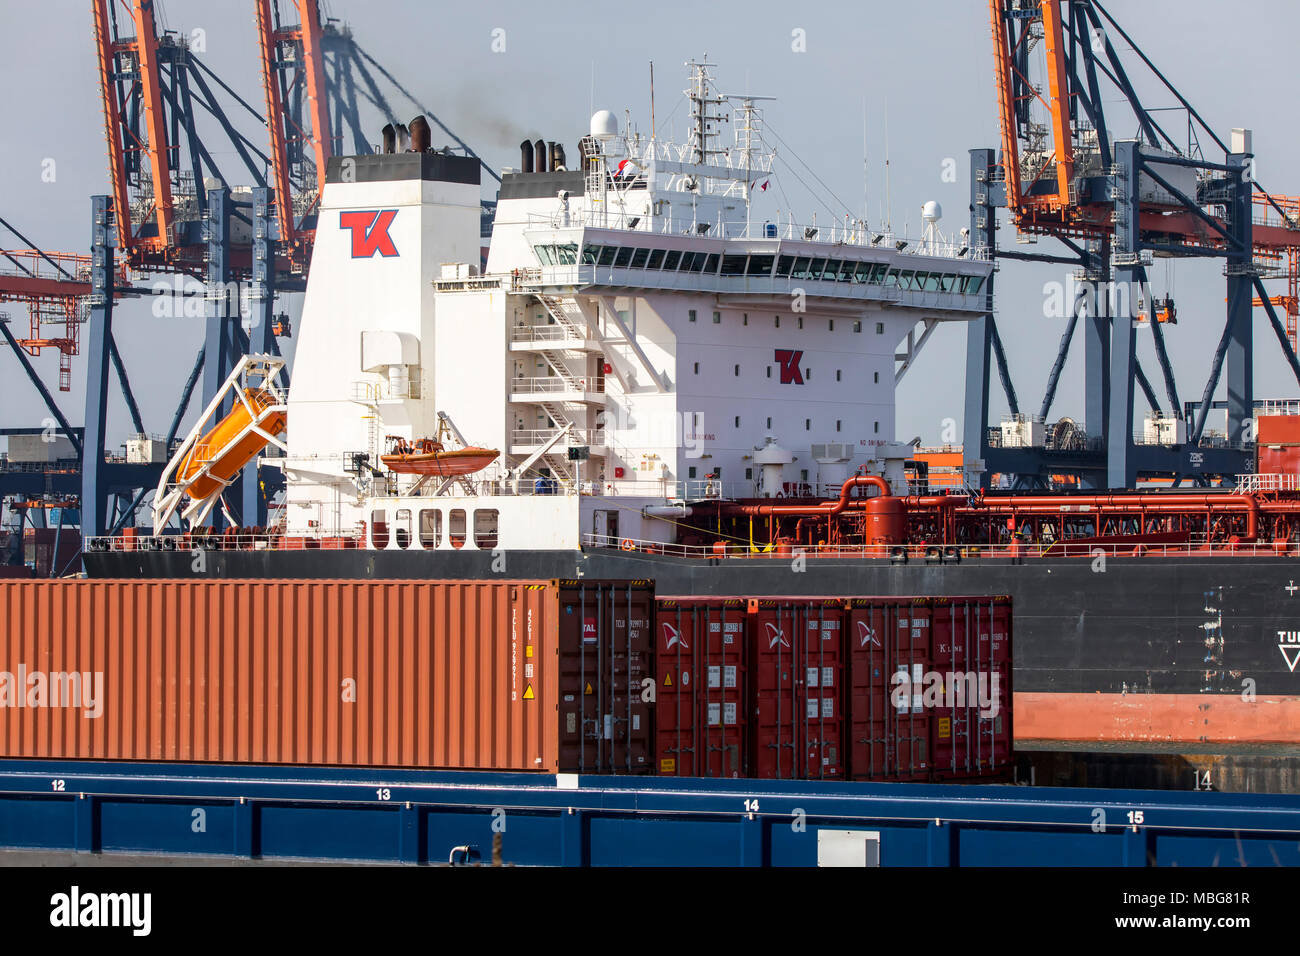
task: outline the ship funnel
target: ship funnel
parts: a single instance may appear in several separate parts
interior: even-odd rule
[[[409,127],[411,138],[411,148],[414,152],[421,153],[428,151],[431,145],[431,129],[427,119],[422,113],[410,121]]]
[[[410,144],[410,140],[408,128],[402,124],[397,124],[396,128],[396,137],[395,152],[406,152]]]
[[[534,149],[533,144],[530,140],[525,140],[520,143],[521,161],[521,172],[526,173],[532,173],[534,170]]]
[[[391,154],[395,152],[396,134],[395,128],[391,123],[384,126],[382,130],[382,152],[385,154]]]
[[[558,142],[550,142],[550,169],[553,171],[561,171],[565,169],[565,153],[563,145]]]
[[[535,169],[536,172],[546,172],[548,167],[547,160],[548,150],[546,140],[538,139],[534,145]]]

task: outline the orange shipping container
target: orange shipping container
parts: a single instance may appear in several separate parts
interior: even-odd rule
[[[613,772],[648,769],[649,721],[623,721],[641,665],[628,666],[629,640],[649,633],[652,588],[644,583],[511,581],[303,581],[79,580],[38,582],[0,581],[0,757],[302,764],[460,769]],[[579,675],[604,694],[584,694]]]

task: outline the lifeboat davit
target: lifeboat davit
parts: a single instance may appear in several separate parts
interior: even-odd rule
[[[497,459],[500,451],[471,446],[448,451],[440,442],[430,439],[421,439],[413,443],[398,438],[394,443],[392,453],[381,456],[381,463],[392,472],[447,477],[461,477],[481,470]]]
[[[236,402],[231,411],[215,426],[200,438],[182,462],[178,470],[178,482],[183,483],[197,475],[207,466],[208,470],[185,489],[194,500],[202,500],[219,491],[247,465],[267,443],[267,439],[253,430],[238,438],[253,420],[243,402]],[[278,403],[275,396],[266,389],[244,389],[244,396],[259,418],[264,411]],[[285,412],[269,415],[258,427],[267,434],[276,435],[285,430],[287,422]]]

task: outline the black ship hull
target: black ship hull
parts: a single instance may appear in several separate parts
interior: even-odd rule
[[[368,579],[589,578],[653,580],[660,595],[1011,595],[1015,610],[1015,677],[1017,691],[1044,693],[1163,694],[1290,696],[1300,694],[1300,667],[1291,670],[1278,632],[1300,631],[1300,569],[1294,559],[1261,557],[1107,558],[1104,565],[1088,559],[964,559],[958,562],[893,564],[886,560],[839,558],[794,560],[765,558],[692,559],[616,551],[422,552],[311,549],[299,551],[129,552],[87,553],[85,560],[89,577],[292,579]]]

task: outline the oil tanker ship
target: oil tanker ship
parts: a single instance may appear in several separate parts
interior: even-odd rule
[[[895,435],[895,388],[930,333],[986,314],[993,261],[967,234],[945,238],[936,205],[927,203],[925,235],[913,242],[851,220],[795,222],[765,205],[772,166],[756,98],[720,95],[702,63],[690,65],[691,136],[684,145],[642,135],[607,111],[595,113],[571,163],[558,142],[523,142],[519,168],[504,173],[488,248],[481,249],[478,161],[386,135],[383,153],[330,159],[290,386],[283,384],[281,359],[248,355],[174,455],[154,500],[154,528],[86,541],[85,567],[90,578],[651,580],[660,595],[713,598],[1010,595],[1014,609],[1017,740],[1191,753],[1300,743],[1300,634],[1295,617],[1300,498],[1293,475],[1256,475],[1229,488],[1025,494],[929,486],[923,461]],[[267,528],[213,527],[228,483],[256,456],[285,473],[284,499]],[[720,109],[728,109],[732,141],[723,141]]]

